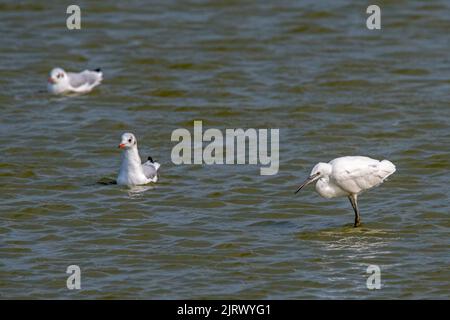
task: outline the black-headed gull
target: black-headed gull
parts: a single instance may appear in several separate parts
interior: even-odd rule
[[[381,184],[391,175],[396,171],[396,167],[392,162],[385,160],[381,161],[362,156],[347,156],[334,159],[328,163],[320,162],[313,168],[308,178],[301,184],[296,193],[309,184],[317,181],[316,186],[316,190],[322,197],[329,198],[348,196],[355,213],[355,218],[354,227],[360,226],[360,215],[357,200],[358,195],[362,192],[368,190]]]
[[[117,185],[125,185],[129,186],[142,185],[152,182],[157,182],[158,178],[158,171],[160,167],[159,163],[153,161],[151,157],[144,163],[141,162],[137,146],[137,141],[135,137],[132,133],[124,133],[121,138],[121,143],[119,144],[119,148],[123,149],[122,161],[117,179]]]
[[[86,93],[91,91],[95,87],[100,84],[103,79],[103,75],[100,69],[96,69],[95,71],[85,70],[79,73],[75,73],[67,72],[60,68],[54,68],[50,73],[48,80],[48,88],[49,92],[53,94],[76,93]]]

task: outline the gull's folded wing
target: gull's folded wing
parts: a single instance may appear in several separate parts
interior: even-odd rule
[[[158,170],[160,166],[160,164],[156,162],[146,161],[148,162],[143,163],[142,166],[145,176],[149,179],[153,179],[156,177],[157,177]]]
[[[102,73],[100,72],[86,70],[80,73],[68,73],[69,81],[70,85],[74,88],[78,88],[84,86],[90,87],[94,86],[98,84],[102,81]]]

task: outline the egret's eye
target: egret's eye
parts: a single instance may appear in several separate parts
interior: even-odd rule
[[[132,138],[131,137],[128,141],[130,144],[132,142]]]
[[[320,172],[317,172],[316,175],[320,175]]]

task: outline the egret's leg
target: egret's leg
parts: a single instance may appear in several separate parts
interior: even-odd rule
[[[355,214],[355,220],[354,227],[358,227],[360,224],[360,218],[359,209],[357,203],[357,195],[355,194],[353,194],[348,197],[354,210]]]

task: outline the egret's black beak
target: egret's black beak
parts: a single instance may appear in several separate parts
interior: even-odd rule
[[[299,187],[296,191],[295,194],[296,194],[304,187],[315,181],[316,181],[319,176],[319,173],[316,173],[316,174],[309,176]]]

